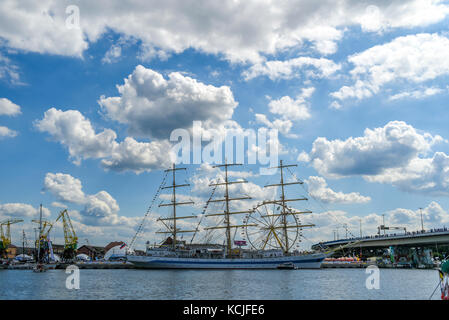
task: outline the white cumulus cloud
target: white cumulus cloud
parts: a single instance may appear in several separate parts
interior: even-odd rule
[[[280,116],[285,120],[289,119],[292,120],[303,120],[307,119],[311,117],[309,109],[309,102],[305,99],[309,99],[315,90],[312,86],[308,88],[303,88],[300,94],[294,99],[288,96],[284,96],[277,100],[271,100],[269,103],[269,111],[273,114]]]
[[[360,53],[355,54],[349,57],[348,61],[354,66],[351,72],[354,84],[347,86],[343,86],[337,91],[330,95],[339,100],[344,100],[349,98],[362,99],[370,97],[378,93],[383,87],[400,81],[412,85],[421,84],[445,75],[449,75],[449,61],[445,58],[449,53],[449,39],[443,35],[422,33],[420,34],[403,36],[396,38],[390,42],[385,44],[375,46]]]
[[[13,218],[28,218],[39,219],[39,208],[36,208],[28,204],[22,203],[0,203],[0,216],[2,219]],[[50,210],[44,207],[43,206],[42,211],[43,217],[46,217],[50,216]]]
[[[19,105],[15,104],[6,98],[0,98],[0,115],[13,116],[15,116],[21,114],[21,109]]]
[[[442,21],[449,12],[448,5],[440,1],[405,0],[384,2],[377,2],[375,6],[355,0],[335,1],[328,0],[314,1],[303,0],[291,2],[282,2],[249,0],[245,1],[222,1],[218,3],[207,1],[190,2],[170,1],[109,1],[103,0],[93,1],[46,0],[38,1],[26,0],[19,5],[13,0],[2,0],[0,10],[0,35],[7,47],[27,51],[81,57],[90,44],[96,42],[105,34],[111,31],[129,38],[138,39],[147,52],[151,47],[156,54],[163,57],[171,53],[179,53],[190,48],[210,54],[220,54],[232,62],[261,62],[266,55],[274,55],[290,48],[301,47],[308,43],[315,52],[325,55],[337,52],[337,42],[342,38],[345,28],[359,25],[364,32],[387,31],[396,28],[411,28],[433,24]],[[79,21],[79,25],[72,24]]]
[[[357,192],[352,192],[346,194],[342,192],[337,192],[328,187],[326,180],[324,178],[316,176],[311,176],[304,181],[307,183],[309,194],[314,198],[326,203],[343,203],[347,204],[356,203],[368,203],[371,199],[370,197],[361,195]]]
[[[9,128],[4,126],[0,126],[0,139],[5,138],[10,138],[14,137],[18,135],[18,132],[10,129]]]
[[[392,121],[380,128],[366,129],[363,136],[355,138],[351,137],[345,140],[328,140],[322,137],[315,139],[311,152],[301,158],[308,161],[321,175],[332,178],[338,178],[352,176],[361,176],[368,182],[387,183],[406,191],[448,196],[449,176],[449,156],[442,152],[436,152],[429,157],[432,147],[437,143],[445,141],[441,136],[419,132],[411,126],[401,121]]]
[[[135,225],[135,219],[118,215],[120,209],[116,200],[107,192],[103,190],[95,194],[91,195],[85,194],[82,189],[82,184],[80,180],[68,174],[60,173],[47,173],[44,180],[44,190],[49,192],[54,195],[57,199],[67,204],[83,205],[83,209],[79,213],[79,217],[81,218],[81,222],[87,225],[118,225],[123,224],[131,226]]]
[[[383,127],[372,129],[366,128],[363,136],[355,138],[351,137],[345,140],[336,139],[330,141],[323,137],[317,138],[314,142],[309,157],[312,164],[317,171],[324,176],[335,177],[358,175],[375,175],[380,173],[387,168],[396,168],[406,165],[412,159],[429,152],[434,144],[444,140],[439,136],[433,136],[428,133],[420,133],[410,125],[402,121],[391,121]]]
[[[102,109],[109,118],[128,125],[129,131],[132,135],[147,136],[160,139],[168,139],[173,130],[179,128],[191,128],[193,120],[202,121],[217,126],[230,119],[237,104],[229,87],[225,86],[219,87],[204,84],[192,78],[185,76],[178,72],[171,72],[166,80],[159,72],[138,65],[132,74],[127,77],[124,84],[118,86],[120,97],[101,97],[99,102]]]
[[[81,159],[96,158],[100,158],[109,155],[117,143],[115,142],[116,134],[113,130],[106,129],[97,134],[89,121],[78,110],[70,110],[64,111],[52,108],[44,112],[44,118],[34,123],[39,131],[49,133],[54,139],[67,147],[70,155],[79,163]]]
[[[247,70],[243,72],[243,77],[248,80],[261,76],[266,76],[272,80],[285,79],[289,79],[299,77],[303,72],[306,78],[328,78],[341,68],[341,66],[328,59],[324,58],[301,57],[283,61],[275,60],[266,61],[253,65]]]
[[[81,160],[90,158],[101,159],[101,163],[104,168],[119,171],[133,171],[137,173],[154,169],[167,167],[171,160],[170,146],[169,142],[165,140],[150,142],[138,142],[129,136],[122,142],[116,142],[117,135],[112,129],[105,129],[97,134],[89,119],[85,118],[78,110],[70,110],[64,111],[52,108],[45,112],[44,118],[35,122],[35,126],[39,131],[49,133],[52,138],[68,148],[69,154],[76,164],[80,164]]]

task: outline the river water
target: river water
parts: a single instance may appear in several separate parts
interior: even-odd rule
[[[79,289],[66,289],[66,278],[71,275],[62,270],[50,270],[44,273],[35,273],[30,270],[0,270],[0,299],[160,299],[210,299],[214,300],[227,299],[280,299],[284,300],[311,299],[429,299],[438,283],[438,274],[437,270],[379,269],[379,289],[366,289],[367,278],[371,276],[365,269],[329,269],[307,270],[136,270],[132,269],[108,270],[91,270],[81,269],[79,276]],[[439,288],[432,299],[439,299]]]

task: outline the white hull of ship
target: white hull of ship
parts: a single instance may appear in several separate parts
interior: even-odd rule
[[[128,261],[135,265],[136,268],[153,269],[277,269],[281,264],[292,263],[297,269],[316,269],[320,268],[323,261],[326,257],[326,255],[321,253],[316,254],[278,257],[256,258],[249,259],[241,258],[228,259],[228,258],[217,259],[207,258],[191,258],[169,257],[147,256],[128,256]]]

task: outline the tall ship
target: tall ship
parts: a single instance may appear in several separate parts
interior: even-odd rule
[[[177,188],[188,187],[189,183],[179,183],[176,179],[178,172],[187,168],[176,167],[173,163],[172,168],[165,170],[165,176],[143,220],[130,244],[130,250],[126,259],[138,268],[155,269],[283,269],[320,268],[321,264],[328,254],[323,252],[301,252],[294,247],[301,241],[303,228],[312,228],[315,224],[302,224],[299,216],[312,212],[308,210],[299,211],[288,205],[296,201],[307,201],[307,197],[287,198],[285,189],[289,186],[303,183],[288,169],[297,165],[286,165],[281,160],[277,168],[280,172],[280,182],[267,185],[263,188],[277,188],[275,198],[264,200],[248,210],[240,210],[242,201],[252,199],[246,195],[231,195],[231,189],[236,189],[237,184],[248,183],[243,179],[229,181],[229,168],[240,164],[227,163],[213,167],[223,169],[224,177],[208,185],[212,188],[210,198],[206,203],[200,216],[192,215],[180,215],[178,206],[193,205],[194,201],[188,201],[177,192]],[[171,189],[171,200],[167,203],[161,203],[158,207],[169,207],[171,212],[166,216],[160,217],[156,220],[163,225],[163,230],[156,232],[165,235],[164,240],[161,244],[147,245],[145,255],[136,255],[132,249],[138,234],[142,231],[145,219],[150,214],[154,202],[163,189]],[[199,224],[189,229],[182,229],[179,225],[186,225],[183,220],[199,218]],[[222,203],[223,212],[205,213],[210,205]],[[218,234],[223,238],[224,231],[224,244],[211,244],[211,234]],[[200,231],[206,234],[204,243],[193,243],[194,238]],[[202,227],[201,222],[210,218],[215,225]],[[287,169],[295,180],[286,182],[284,176]],[[218,188],[224,191],[224,197],[214,198]],[[234,240],[239,229],[244,240]],[[190,242],[182,240],[187,233],[192,235]]]

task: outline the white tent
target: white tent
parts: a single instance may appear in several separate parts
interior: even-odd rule
[[[126,258],[126,253],[128,249],[127,245],[119,245],[114,247],[113,247],[105,253],[104,258],[104,260],[108,261],[109,260],[115,260],[119,259]]]
[[[89,261],[91,260],[89,256],[85,254],[78,254],[77,256],[76,254],[76,259],[78,260],[85,261]]]
[[[25,254],[19,254],[21,255],[17,255],[14,259],[20,261],[24,261],[33,260],[33,257]]]

